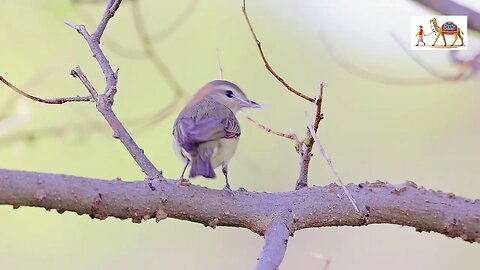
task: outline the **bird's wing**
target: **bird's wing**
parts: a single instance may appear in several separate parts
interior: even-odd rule
[[[198,144],[210,141],[218,140],[224,138],[234,138],[240,136],[241,131],[237,119],[233,118],[210,118],[196,119],[190,117],[178,119],[175,125],[174,132],[178,141],[183,148],[189,152],[198,146]]]

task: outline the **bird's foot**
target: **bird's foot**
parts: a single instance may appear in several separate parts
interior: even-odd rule
[[[151,191],[155,191],[156,189],[153,184],[153,180],[155,180],[149,177],[146,177],[144,180],[145,186],[149,188],[150,188]]]
[[[189,186],[190,184],[189,179],[184,178],[180,178],[179,181],[179,185],[182,186]]]
[[[233,194],[233,192],[229,184],[226,184],[224,188],[222,189],[230,193],[231,194]]]

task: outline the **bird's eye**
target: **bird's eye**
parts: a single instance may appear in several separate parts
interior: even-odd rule
[[[226,92],[226,96],[230,98],[232,98],[234,95],[232,91],[228,90]]]

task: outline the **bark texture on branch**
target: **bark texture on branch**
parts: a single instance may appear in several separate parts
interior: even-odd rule
[[[64,175],[8,170],[0,170],[0,204],[18,206],[33,206],[56,210],[60,212],[69,211],[89,215],[93,218],[103,219],[111,216],[123,219],[131,218],[134,223],[153,218],[158,221],[167,217],[195,222],[214,227],[219,226],[242,227],[262,235],[266,232],[270,224],[280,216],[292,220],[289,230],[292,233],[303,228],[337,226],[360,226],[377,223],[395,224],[414,227],[419,231],[434,231],[450,237],[459,237],[468,242],[480,242],[480,200],[470,200],[450,194],[418,187],[412,182],[396,185],[380,182],[346,186],[355,197],[358,205],[362,212],[362,217],[352,208],[350,202],[338,185],[332,184],[321,187],[310,187],[290,192],[280,193],[261,193],[239,190],[232,193],[222,190],[215,190],[173,180],[154,181],[155,191],[148,188],[143,181],[135,182],[127,182],[116,180],[103,180]]]
[[[290,238],[291,231],[290,233],[292,217],[278,217],[272,221],[266,230],[265,235],[265,244],[263,248],[257,263],[256,270],[269,269],[278,269],[283,259],[286,252],[289,236]]]

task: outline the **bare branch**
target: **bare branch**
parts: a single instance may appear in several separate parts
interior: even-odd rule
[[[102,17],[100,22],[97,27],[96,31],[92,34],[91,41],[94,42],[100,43],[100,40],[105,30],[109,20],[114,17],[114,16],[122,1],[123,0],[109,0],[109,1]],[[91,50],[95,53],[95,51]]]
[[[103,16],[98,26],[96,31],[91,36],[84,25],[77,25],[68,21],[65,21],[65,24],[75,29],[79,33],[83,36],[90,48],[94,56],[101,68],[104,75],[106,79],[106,86],[105,91],[112,89],[116,89],[117,79],[113,70],[108,60],[104,54],[100,47],[100,40],[107,25],[109,21],[114,15],[120,4],[122,0],[109,0]]]
[[[300,155],[300,171],[299,176],[296,183],[296,189],[300,189],[308,186],[308,174],[310,161],[311,161],[313,145],[314,145],[315,141],[311,133],[307,127],[307,138],[303,143],[298,146],[298,152]],[[314,99],[316,106],[316,114],[314,124],[314,128],[315,132],[317,131],[321,120],[324,118],[322,111],[323,96],[323,92],[326,85],[323,81],[320,85],[319,96]]]
[[[243,114],[246,119],[261,129],[262,129],[269,133],[276,135],[280,137],[286,138],[297,142],[298,140],[295,135],[291,134],[281,133],[283,132],[276,131],[258,122],[249,116],[245,114]]]
[[[319,148],[321,154],[329,166],[337,181],[340,185],[344,191],[356,211],[356,212],[360,213],[360,212],[353,197],[348,190],[342,180],[339,173],[338,172],[334,166],[332,161],[322,144],[321,144],[319,139],[316,133],[316,131],[312,123],[308,123],[308,128]]]
[[[144,183],[137,181],[130,182],[94,179],[56,174],[50,174],[0,169],[0,204],[13,205],[16,209],[20,206],[31,206],[55,209],[59,212],[70,211],[101,219],[112,217],[123,219],[131,218],[135,222],[150,219],[166,217],[190,221],[207,225],[238,227],[246,228],[258,234],[265,234],[270,223],[278,217],[293,218],[291,233],[305,228],[339,226],[362,226],[372,224],[395,224],[414,227],[419,231],[434,231],[450,237],[459,237],[468,242],[480,242],[480,200],[473,201],[447,193],[419,188],[412,182],[396,185],[380,182],[347,185],[347,189],[353,194],[367,219],[360,217],[352,208],[349,200],[342,196],[337,196],[343,192],[339,185],[332,184],[322,187],[312,187],[284,193],[247,192],[243,189],[230,193],[223,190],[214,190],[190,184],[180,185],[174,180],[158,181],[154,182],[156,190],[152,191],[145,188]]]
[[[288,239],[291,233],[290,228],[289,222],[283,218],[278,218],[273,220],[266,230],[265,235],[265,244],[257,263],[255,270],[263,270],[278,269],[284,257],[287,247]]]
[[[69,102],[84,102],[93,101],[93,100],[92,96],[82,96],[72,97],[52,98],[46,99],[37,97],[29,94],[22,90],[18,88],[12,84],[2,76],[0,74],[0,81],[1,81],[11,89],[21,95],[27,98],[37,102],[48,104],[58,104],[56,105],[63,104]]]
[[[276,73],[267,60],[263,50],[262,47],[261,43],[257,37],[249,18],[247,13],[246,6],[246,0],[243,0],[243,6],[242,8],[244,16],[254,39],[256,43],[262,59],[268,71],[282,84],[286,87],[286,89],[298,96],[310,102],[314,103],[315,99],[308,96],[302,93],[291,86],[282,78]]]
[[[104,117],[114,132],[113,137],[120,140],[124,145],[145,174],[151,179],[163,179],[162,174],[145,155],[143,150],[136,143],[112,110],[113,100],[116,92],[118,77],[117,79],[118,70],[114,72],[109,62],[100,47],[100,39],[103,32],[107,25],[109,19],[113,17],[122,0],[111,0],[107,6],[96,32],[92,35],[89,34],[85,26],[68,23],[67,24],[77,30],[85,39],[90,47],[106,78],[106,86],[103,94],[98,94],[97,92],[79,67],[72,71],[72,75],[79,78],[91,94],[95,99],[97,105],[97,109]]]

